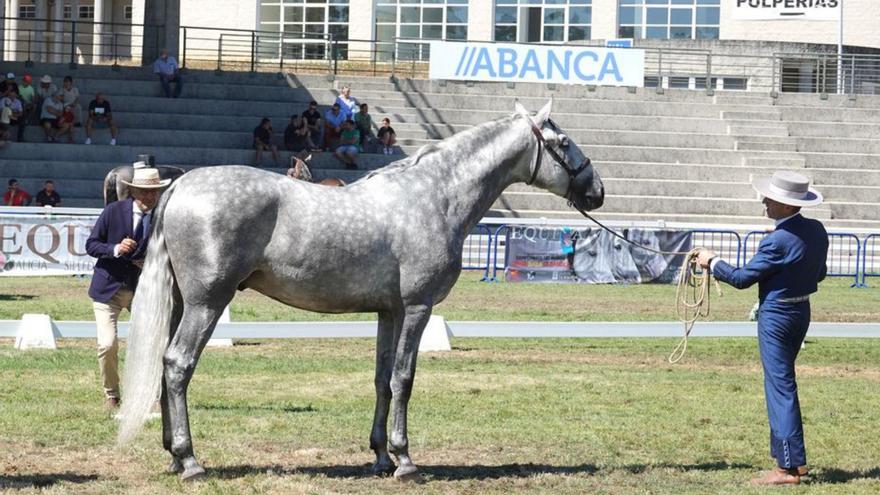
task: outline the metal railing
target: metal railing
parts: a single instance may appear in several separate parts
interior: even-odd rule
[[[859,286],[861,251],[861,242],[855,234],[847,233],[828,233],[829,244],[827,258],[827,277],[850,277],[854,278],[853,287]],[[744,264],[754,256],[761,241],[770,232],[760,231],[752,231],[746,235],[743,242],[742,263]]]
[[[492,244],[492,233],[489,226],[482,224],[478,224],[465,240],[462,252],[462,269],[467,270],[480,270],[484,272],[483,276],[481,280],[485,281],[489,280],[489,272],[491,260]]]
[[[863,241],[862,258],[862,264],[861,269],[862,273],[861,282],[861,287],[867,287],[867,277],[880,277],[880,234],[872,234],[865,237]]]

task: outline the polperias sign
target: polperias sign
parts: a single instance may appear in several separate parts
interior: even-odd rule
[[[509,82],[523,82],[643,87],[644,83],[645,54],[643,50],[590,47],[489,43],[432,41],[429,74],[431,79]]]
[[[840,14],[841,0],[728,0],[734,2],[734,19],[742,20],[837,20]]]

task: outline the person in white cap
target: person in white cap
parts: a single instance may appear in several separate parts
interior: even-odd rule
[[[54,95],[58,93],[58,87],[54,84],[50,75],[46,74],[40,78],[39,85],[36,89],[36,108],[41,109],[43,104],[46,100],[51,99]]]
[[[97,259],[88,295],[92,298],[97,328],[98,356],[106,407],[109,411],[119,408],[119,390],[117,328],[118,317],[123,309],[130,310],[149,240],[152,212],[157,203],[162,189],[170,183],[171,179],[161,180],[157,168],[135,168],[131,182],[121,181],[130,188],[131,198],[111,203],[104,209],[92,230],[86,244],[87,253]]]
[[[792,171],[781,171],[768,178],[757,178],[752,185],[762,196],[767,216],[776,222],[775,229],[763,238],[754,257],[742,267],[737,268],[718,258],[712,250],[700,250],[697,261],[701,267],[710,269],[716,279],[740,289],[759,284],[758,339],[764,374],[765,395],[770,427],[770,452],[778,466],[752,481],[756,485],[774,485],[797,484],[807,472],[803,430],[795,372],[795,361],[810,324],[810,295],[818,290],[818,283],[826,277],[827,269],[828,234],[821,222],[801,216],[800,208],[819,205],[823,199],[820,193],[811,187],[809,179]]]

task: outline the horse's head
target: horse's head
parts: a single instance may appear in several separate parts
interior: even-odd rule
[[[529,165],[527,183],[536,185],[567,199],[578,208],[585,210],[592,210],[601,207],[604,201],[604,188],[601,179],[589,160],[578,147],[555,122],[550,119],[552,100],[539,111],[535,117],[531,117],[525,108],[517,102],[516,110],[530,125],[539,150],[537,156]]]

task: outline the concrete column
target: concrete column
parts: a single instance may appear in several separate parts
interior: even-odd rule
[[[4,36],[4,39],[8,37],[8,41],[6,41],[6,55],[5,60],[16,61],[22,58],[16,53],[18,49],[18,18],[20,3],[19,5],[19,0],[9,0],[9,8],[7,15],[12,18],[7,21],[7,25],[8,29],[6,30],[7,36]]]
[[[92,53],[92,63],[99,63],[110,51],[108,48],[109,41],[105,35],[106,27],[97,23],[105,21],[105,13],[108,7],[107,0],[94,0],[94,21],[93,30]]]
[[[54,63],[61,63],[64,61],[65,53],[65,46],[63,42],[63,12],[64,0],[54,0],[52,12],[52,22],[53,40],[51,60]]]
[[[40,62],[48,62],[48,57],[45,48],[45,37],[47,34],[45,31],[46,26],[45,21],[39,19],[47,19],[49,13],[48,0],[36,0],[35,5],[35,15],[37,20],[34,24],[33,38],[31,51],[33,60]]]
[[[617,38],[618,10],[617,8],[618,0],[593,0],[592,5],[592,18],[591,39],[605,40]]]
[[[468,16],[468,39],[476,41],[492,41],[494,37],[494,2],[486,1],[471,0],[469,3]]]
[[[371,0],[350,0],[349,9],[349,39],[354,40],[371,40],[374,38],[373,33],[375,12],[374,9],[374,2]],[[349,59],[359,59],[370,60],[374,47],[372,43],[366,41],[358,42],[349,42]]]
[[[144,23],[149,26],[144,28],[143,51],[143,64],[150,64],[157,58],[161,49],[166,48],[181,64],[180,43],[180,0],[144,0]]]

